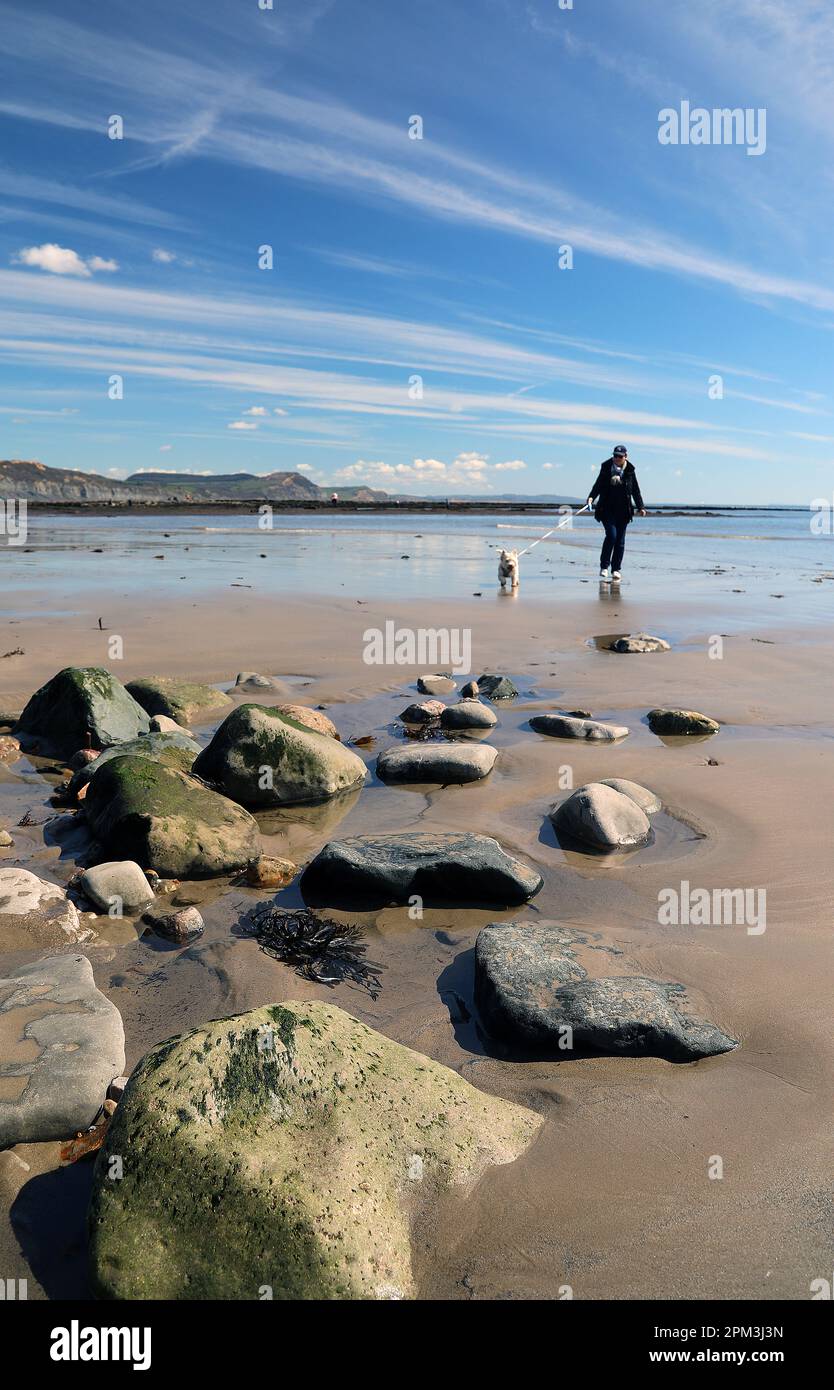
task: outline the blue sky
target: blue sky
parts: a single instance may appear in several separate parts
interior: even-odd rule
[[[573,0],[457,0],[276,0],[272,11],[251,0],[38,1],[37,7],[2,5],[0,208],[0,454],[122,477],[141,469],[216,472],[298,469],[324,484],[363,482],[401,493],[583,493],[614,443],[627,443],[649,501],[809,502],[834,488],[832,175],[834,11],[828,0]],[[657,115],[687,100],[694,106],[766,109],[766,152],[752,157],[743,145],[660,145]],[[123,376],[123,400],[108,399],[108,378]],[[258,247],[274,247],[273,269],[258,268]],[[110,116],[122,116],[124,139],[108,138]],[[559,269],[559,246],[572,246],[573,269]],[[421,117],[423,139],[408,138],[411,117]],[[722,377],[723,399],[710,398],[709,379]]]

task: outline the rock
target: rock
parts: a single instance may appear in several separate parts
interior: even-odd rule
[[[100,750],[85,747],[76,751],[67,761],[67,765],[71,771],[77,771],[83,768],[88,764],[96,760],[100,755]]]
[[[116,1101],[110,1098],[106,1098],[103,1103],[103,1111],[107,1119],[112,1119],[116,1112],[117,1106]]]
[[[184,944],[198,937],[203,933],[205,926],[202,915],[195,906],[188,906],[171,913],[161,914],[150,912],[144,914],[143,921],[147,922],[157,934],[178,944]]]
[[[0,1056],[0,1146],[65,1139],[91,1126],[100,1110],[111,1079],[125,1069],[123,1022],[116,1008],[95,986],[90,962],[81,955],[60,954],[19,967],[0,980],[0,1034],[11,1041],[4,1044]]]
[[[449,675],[436,673],[419,677],[417,681],[417,687],[420,692],[432,696],[452,693],[456,688],[456,683]]]
[[[202,878],[224,874],[245,866],[259,851],[259,833],[256,821],[241,807],[205,786],[193,776],[132,754],[110,759],[90,781],[84,803],[85,816],[105,852],[132,859],[168,878]]]
[[[383,903],[406,903],[415,893],[428,901],[521,904],[541,890],[543,880],[537,871],[506,853],[494,838],[467,832],[440,832],[361,836],[328,842],[305,870],[300,885],[306,899],[335,904],[340,898],[372,898]]]
[[[181,771],[190,771],[193,764],[201,749],[199,744],[182,729],[175,733],[168,732],[150,733],[121,745],[117,745],[100,753],[95,760],[82,765],[69,781],[68,797],[80,798],[82,791],[94,776],[113,758],[123,756],[138,756]]]
[[[519,695],[519,691],[513,682],[506,676],[495,674],[485,674],[478,677],[477,684],[480,694],[493,701],[512,699]]]
[[[446,707],[441,700],[431,700],[423,702],[411,704],[398,716],[403,723],[416,725],[434,722],[442,715]]]
[[[404,747],[398,746],[380,754],[376,765],[378,776],[388,782],[456,784],[479,780],[490,772],[497,756],[497,750],[485,743],[458,743],[414,744]]]
[[[537,921],[490,924],[479,932],[476,943],[475,1000],[485,1026],[495,1038],[527,1048],[546,1049],[561,1058],[569,1057],[572,1047],[623,1056],[657,1056],[672,1061],[693,1061],[732,1050],[738,1043],[713,1025],[685,1014],[684,987],[643,977],[619,949],[600,943],[597,935]]]
[[[600,785],[607,786],[631,798],[649,816],[656,813],[662,809],[662,801],[654,792],[630,780],[618,778],[600,779]]]
[[[233,703],[228,695],[208,685],[188,681],[173,677],[153,676],[134,679],[126,685],[127,690],[149,715],[165,715],[172,719],[181,727],[188,727],[194,718],[208,711],[231,705]]]
[[[278,888],[283,887],[290,883],[297,873],[297,867],[291,860],[264,855],[260,855],[246,866],[246,880],[249,885],[260,888]]]
[[[670,651],[670,644],[663,639],[646,633],[636,633],[618,637],[611,645],[610,650],[620,653],[645,653],[657,651]]]
[[[188,730],[186,729],[174,719],[164,714],[151,716],[150,723],[151,732],[162,733],[184,733],[188,736]]]
[[[590,741],[613,741],[628,736],[628,728],[624,726],[612,725],[593,720],[578,718],[557,713],[548,713],[532,717],[529,722],[534,731],[554,737],[583,739]]]
[[[10,833],[3,828],[0,832],[0,848],[4,848],[13,847],[14,841]]]
[[[122,1096],[128,1080],[127,1075],[122,1075],[114,1077],[107,1089],[107,1098],[112,1100],[118,1103]]]
[[[18,739],[10,735],[0,735],[0,761],[7,762],[12,762],[19,759],[21,755],[21,745]]]
[[[288,1002],[213,1022],[152,1048],[132,1074],[107,1135],[95,1171],[89,1224],[93,1292],[105,1299],[256,1299],[265,1285],[276,1300],[395,1300],[415,1296],[411,1235],[414,1220],[447,1192],[465,1195],[491,1165],[511,1162],[528,1148],[543,1122],[537,1115],[474,1088],[454,1072],[364,1026],[342,1010],[320,1002]],[[116,1183],[107,1178],[111,1155],[123,1157],[123,1177]]]
[[[461,699],[478,699],[480,692],[478,682],[473,680],[465,684],[461,690]]]
[[[480,729],[493,727],[498,721],[495,713],[487,706],[476,700],[461,700],[458,704],[446,707],[441,717],[441,727],[445,729]]]
[[[609,785],[597,782],[577,788],[565,801],[550,810],[549,817],[557,833],[591,846],[596,849],[608,851],[636,847],[647,843],[651,836],[651,827],[647,814],[633,797]]]
[[[263,807],[322,801],[363,783],[366,775],[366,765],[358,755],[332,738],[313,731],[277,710],[253,704],[242,704],[229,714],[194,764],[193,773],[218,786],[226,795],[243,804]]]
[[[111,907],[117,904],[128,914],[136,912],[154,898],[154,890],[139,865],[131,860],[101,863],[85,870],[80,877],[80,887],[87,897],[102,911],[109,911]]]
[[[1,867],[0,872],[0,951],[72,944],[90,937],[91,931],[82,927],[76,907],[59,885],[41,879],[26,869],[15,867]]]
[[[253,689],[257,689],[274,690],[278,688],[275,682],[270,678],[255,672],[241,672],[236,677],[235,686],[238,687],[244,686]]]
[[[97,667],[80,668],[68,667],[61,671],[36,692],[27,703],[15,728],[24,748],[50,756],[67,758],[80,748],[88,746],[101,749],[133,739],[149,728],[147,713],[109,671]]]
[[[270,707],[305,727],[328,737],[339,740],[339,733],[334,723],[321,711],[295,704],[281,704]]]
[[[718,733],[720,726],[717,721],[695,711],[677,708],[656,708],[648,712],[647,718],[651,731],[660,735],[709,735]]]

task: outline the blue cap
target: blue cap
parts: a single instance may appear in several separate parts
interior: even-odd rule
[[[628,453],[627,447],[620,444],[615,447],[613,451],[614,456],[626,456]]]

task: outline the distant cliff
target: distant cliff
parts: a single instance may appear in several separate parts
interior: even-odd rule
[[[92,473],[49,467],[37,461],[0,460],[0,496],[42,503],[108,503],[121,504],[188,503],[256,500],[279,501],[310,501],[329,500],[333,488],[318,486],[299,472],[280,471],[261,476],[244,473],[225,475],[196,475],[187,473],[147,472],[134,474],[121,482]],[[386,494],[367,488],[338,489],[340,498],[361,501],[385,500]]]

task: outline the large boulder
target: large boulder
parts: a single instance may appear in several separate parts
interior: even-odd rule
[[[568,1057],[575,1048],[627,1056],[657,1056],[673,1061],[692,1061],[732,1050],[738,1043],[714,1025],[688,1015],[683,985],[648,979],[615,947],[600,941],[598,935],[540,922],[492,923],[477,934],[475,968],[475,1000],[485,1026],[494,1037],[519,1047],[551,1051],[555,1057]]]
[[[367,770],[362,759],[335,739],[311,730],[277,709],[246,703],[229,713],[195,763],[192,772],[219,788],[232,799],[246,805],[265,807],[322,801],[363,783]]]
[[[549,817],[557,833],[597,849],[606,851],[627,849],[646,844],[651,837],[651,826],[648,815],[633,794],[627,793],[603,782],[595,782],[579,787],[563,802],[551,809]],[[639,788],[650,805],[652,794],[647,789]]]
[[[68,793],[70,797],[77,796],[79,791],[114,757],[127,755],[140,756],[181,771],[189,771],[201,750],[200,745],[186,732],[181,730],[176,732],[150,732],[126,743],[112,747],[100,753],[93,761],[84,763],[73,775],[69,782]]]
[[[27,703],[14,730],[25,749],[48,756],[67,758],[86,745],[99,749],[131,740],[149,729],[148,715],[118,680],[106,669],[94,667],[82,668],[69,667],[62,670],[35,693]]]
[[[105,853],[134,860],[168,878],[201,878],[224,874],[246,865],[259,851],[258,823],[241,807],[207,787],[195,777],[133,754],[110,759],[90,782],[83,805],[86,818]]]
[[[629,634],[618,637],[611,643],[611,650],[618,653],[633,654],[640,654],[658,651],[666,651],[670,650],[670,644],[663,639],[646,633]]]
[[[88,929],[82,928],[76,907],[59,885],[41,879],[27,869],[16,867],[1,867],[0,872],[0,950],[10,950],[68,945],[86,939],[93,933]]]
[[[537,732],[554,737],[582,739],[590,741],[612,741],[626,737],[629,731],[627,727],[607,724],[599,721],[553,712],[530,717],[530,726]]]
[[[95,987],[90,961],[81,955],[59,954],[22,966],[0,980],[0,1038],[4,1039],[0,1061],[0,1148],[16,1144],[69,1138],[91,1126],[102,1106],[110,1081],[124,1071],[125,1060],[123,1023],[116,1007]]]
[[[453,743],[414,744],[392,748],[379,755],[376,766],[378,775],[386,782],[455,784],[475,781],[484,777],[491,771],[498,751],[486,743]]]
[[[493,727],[498,721],[495,712],[478,700],[461,700],[457,704],[448,706],[443,711],[440,718],[441,728],[450,730],[485,729]]]
[[[208,712],[229,706],[233,703],[229,696],[211,686],[173,677],[152,676],[138,678],[128,683],[126,689],[149,715],[164,715],[176,721],[179,725],[188,727],[194,719]]]
[[[679,708],[670,708],[660,707],[648,711],[647,719],[651,731],[659,735],[678,735],[682,736],[701,735],[711,735],[719,732],[720,726],[717,721],[696,711]]]
[[[320,1002],[288,1002],[213,1022],[154,1047],[131,1073],[95,1168],[89,1227],[93,1288],[100,1298],[124,1300],[256,1300],[268,1288],[274,1300],[390,1300],[415,1296],[411,1241],[412,1222],[448,1191],[465,1194],[491,1165],[511,1162],[528,1148],[541,1126],[541,1117],[474,1088],[454,1072],[368,1028],[341,1010]],[[108,1177],[111,1155],[123,1159],[120,1181]]]
[[[308,901],[335,903],[343,899],[369,899],[382,903],[405,903],[416,894],[428,902],[457,902],[514,905],[524,903],[541,889],[543,880],[537,871],[505,852],[495,839],[469,832],[427,832],[355,837],[328,842],[308,866],[301,879],[301,889]]]

